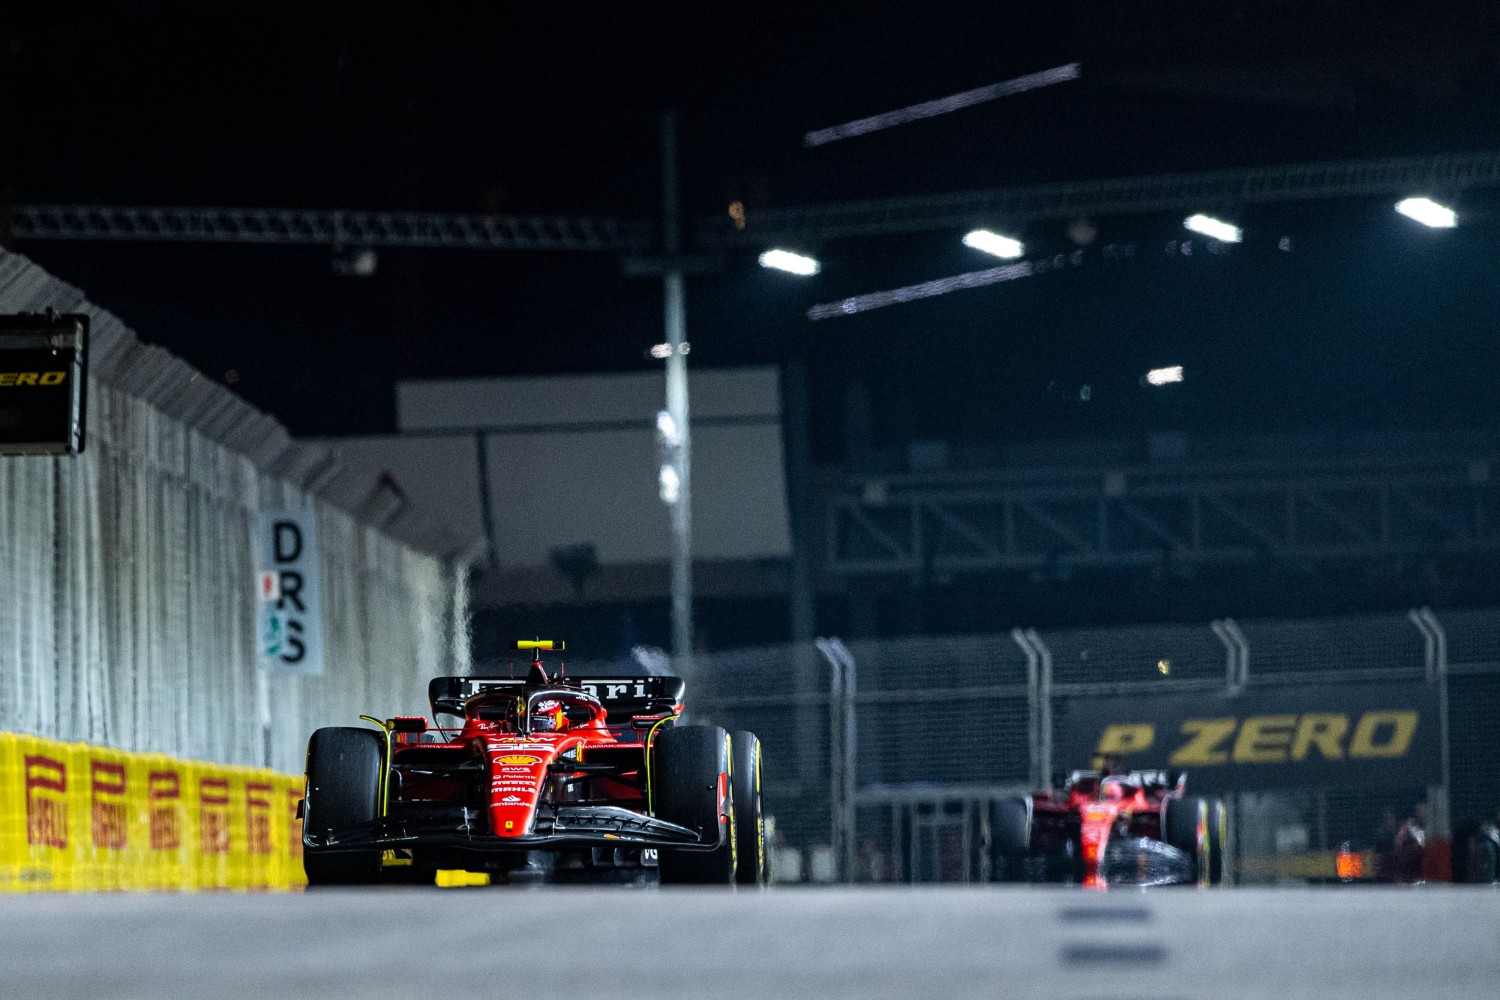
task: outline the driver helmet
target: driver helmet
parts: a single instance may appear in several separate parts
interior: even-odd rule
[[[530,728],[531,732],[558,732],[567,729],[567,718],[560,700],[545,700],[537,703],[531,707]]]

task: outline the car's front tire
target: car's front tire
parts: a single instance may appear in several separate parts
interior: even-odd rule
[[[1184,796],[1179,798],[1169,797],[1162,802],[1164,835],[1165,841],[1188,857],[1190,864],[1190,881],[1200,885],[1209,885],[1211,875],[1212,837],[1210,819],[1210,806],[1208,801],[1198,797]]]
[[[1209,801],[1208,810],[1208,832],[1209,842],[1208,881],[1210,885],[1217,886],[1223,883],[1225,875],[1226,852],[1228,821],[1228,812],[1226,804],[1220,798]]]
[[[307,751],[307,783],[304,804],[304,831],[320,835],[349,828],[379,819],[381,785],[385,774],[383,735],[370,730],[350,727],[326,727],[313,732]],[[304,869],[310,886],[371,884],[380,880],[380,851],[336,851],[306,846],[304,850]]]
[[[1029,801],[1024,796],[1010,796],[991,803],[989,819],[990,868],[992,881],[1007,881],[1021,877],[1021,865],[1030,852],[1031,828],[1031,809]]]
[[[720,845],[711,851],[662,849],[657,863],[662,884],[733,885],[736,877],[736,836],[730,736],[719,726],[686,726],[669,729],[655,739],[652,750],[651,790],[653,811],[658,817],[699,832],[703,840],[719,838]]]

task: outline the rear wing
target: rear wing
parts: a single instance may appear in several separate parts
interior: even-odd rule
[[[675,714],[682,711],[685,683],[679,676],[652,676],[570,677],[557,683],[577,686],[600,700],[607,712],[607,724],[611,726],[627,726],[633,716]],[[527,682],[520,678],[455,676],[433,678],[429,683],[429,699],[435,717],[438,713],[463,716],[463,703],[473,695],[493,691],[512,691],[519,695]]]

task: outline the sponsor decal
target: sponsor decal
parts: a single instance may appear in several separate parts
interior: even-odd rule
[[[0,372],[0,387],[43,386],[56,386],[62,384],[66,378],[66,371],[22,371],[20,372]]]
[[[202,778],[199,783],[200,815],[200,852],[204,854],[227,854],[230,848],[229,785],[228,779],[212,778]]]
[[[273,853],[271,830],[271,794],[274,788],[268,783],[251,782],[246,784],[246,819],[250,854],[269,855]]]
[[[27,842],[32,845],[66,849],[68,845],[68,805],[64,796],[67,789],[67,768],[63,762],[41,755],[26,755],[24,761],[27,804]]]
[[[582,683],[583,689],[593,696],[602,700],[610,700],[622,698],[644,699],[647,695],[646,683],[642,680],[602,683]]]
[[[509,804],[521,803],[523,799],[513,794],[507,796],[501,800],[502,803]]]
[[[181,791],[181,780],[178,771],[149,771],[147,786],[150,846],[152,850],[175,850],[181,847],[181,820],[180,813]]]
[[[535,756],[523,754],[508,754],[498,758],[498,763],[502,765],[509,765],[506,770],[514,769],[519,771],[524,766],[540,764],[542,759]]]
[[[1408,752],[1421,718],[1416,710],[1377,710],[1360,714],[1356,723],[1346,713],[1302,713],[1182,720],[1179,737],[1168,758],[1173,767],[1299,762],[1314,756],[1330,761],[1400,757]],[[1155,743],[1156,727],[1151,723],[1111,724],[1100,734],[1097,755],[1132,753],[1148,749]]]
[[[91,830],[93,847],[118,851],[125,847],[127,838],[126,771],[124,764],[96,761],[90,761],[91,813]]]
[[[303,857],[303,821],[297,816],[298,808],[301,802],[303,795],[302,791],[295,789],[286,789],[287,801],[286,805],[289,822],[289,856],[299,859]]]
[[[502,739],[499,749],[506,752],[521,751],[536,751],[549,752],[554,749],[553,744],[530,741],[524,742],[511,742]]]
[[[1395,786],[1437,783],[1439,760],[1436,694],[1423,682],[1404,684],[1349,684],[1247,692],[1237,696],[1209,693],[1198,696],[1080,702],[1068,708],[1059,749],[1081,763],[1091,758],[1097,768],[1106,756],[1120,757],[1128,766],[1186,769],[1193,791],[1225,791],[1280,787],[1305,787],[1331,781],[1363,781]]]

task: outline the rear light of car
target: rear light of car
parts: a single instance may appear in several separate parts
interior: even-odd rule
[[[1344,844],[1335,855],[1335,863],[1336,875],[1340,880],[1349,881],[1356,880],[1364,877],[1364,860],[1361,854],[1350,849],[1349,845]]]

